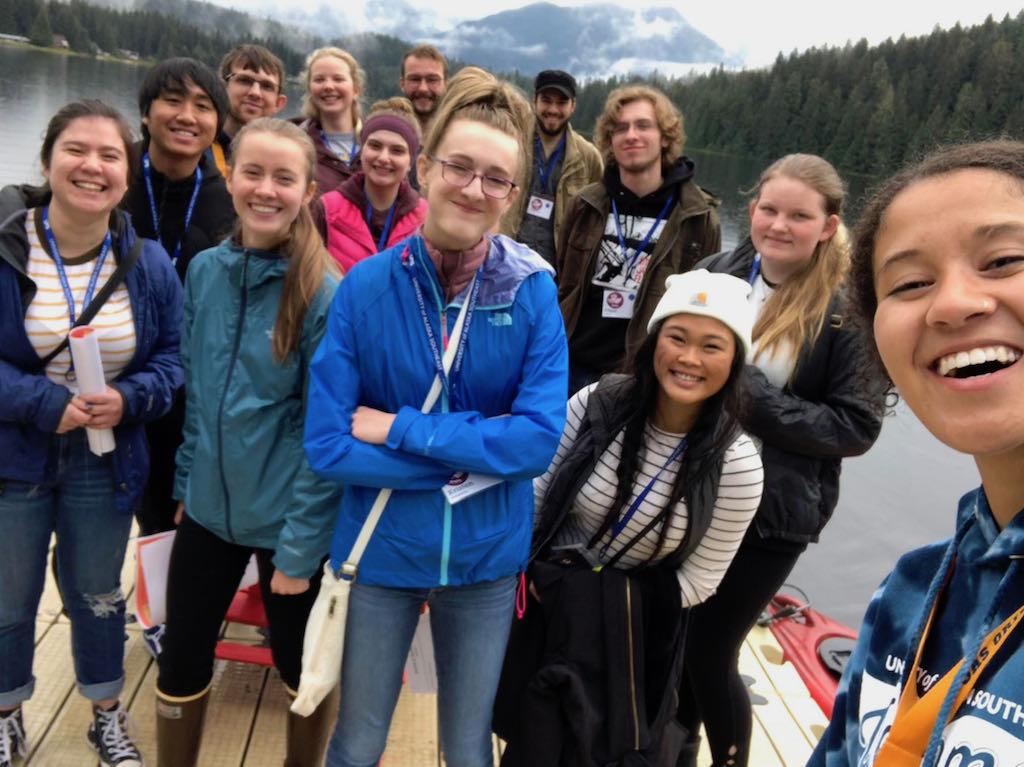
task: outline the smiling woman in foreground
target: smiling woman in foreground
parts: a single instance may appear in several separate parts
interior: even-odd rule
[[[1018,765],[1024,749],[1021,715],[1024,567],[1024,368],[1019,362],[1024,346],[1024,143],[994,142],[945,149],[891,179],[867,205],[857,229],[852,277],[864,330],[877,345],[879,368],[927,428],[942,442],[975,458],[982,486],[961,498],[954,537],[905,555],[873,598],[836,698],[833,719],[812,758],[811,765]]]
[[[346,558],[380,488],[395,490],[365,551],[349,598],[339,718],[326,763],[332,767],[375,765],[384,749],[388,728],[401,685],[403,667],[424,600],[429,606],[438,677],[439,724],[445,761],[451,767],[491,765],[490,713],[512,616],[517,574],[525,568],[532,526],[531,478],[543,472],[554,453],[565,420],[566,344],[550,267],[531,250],[501,236],[488,236],[517,194],[524,167],[520,142],[528,106],[515,89],[484,73],[470,74],[451,86],[419,159],[418,176],[429,208],[421,234],[356,264],[342,283],[330,311],[326,336],[312,363],[306,447],[314,471],[346,485],[330,554],[334,571]],[[496,483],[455,504],[441,489],[461,471],[485,475]],[[429,413],[419,411],[436,377],[441,394]],[[450,345],[456,354],[448,372],[441,357]]]

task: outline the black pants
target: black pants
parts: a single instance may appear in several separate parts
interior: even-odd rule
[[[182,436],[185,406],[184,389],[178,389],[170,411],[161,418],[146,424],[146,434],[150,449],[150,472],[135,514],[142,535],[150,535],[176,528],[173,520],[177,507],[177,501],[172,497],[175,475],[176,453],[183,440]]]
[[[158,689],[171,696],[191,696],[204,690],[212,678],[214,653],[220,627],[251,554],[256,552],[261,590],[270,631],[270,644],[274,662],[285,684],[296,690],[300,679],[302,646],[307,618],[319,589],[322,570],[318,568],[307,591],[296,595],[271,594],[270,583],[274,570],[271,560],[274,552],[268,549],[257,549],[226,542],[197,523],[186,514],[178,528],[171,557],[167,595],[167,627],[159,662]]]
[[[748,690],[738,671],[739,651],[747,634],[755,624],[762,610],[786,580],[803,549],[783,550],[757,546],[756,534],[748,534],[716,592],[710,599],[690,609],[678,719],[692,733],[696,733],[703,720],[714,766],[746,767],[749,754],[752,723],[752,712]]]

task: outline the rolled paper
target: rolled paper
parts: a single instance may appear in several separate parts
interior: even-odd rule
[[[97,335],[94,328],[86,325],[73,328],[69,335],[69,345],[80,395],[96,394],[105,391],[106,384]],[[116,448],[112,429],[98,429],[86,427],[89,449],[96,455],[102,455],[111,452]]]

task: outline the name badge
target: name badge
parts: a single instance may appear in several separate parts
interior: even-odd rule
[[[554,203],[553,199],[546,198],[539,195],[532,195],[529,200],[527,205],[526,212],[531,215],[547,221],[552,216]]]
[[[466,472],[456,472],[441,490],[448,502],[453,505],[463,500],[504,481],[498,477]]]
[[[605,289],[603,298],[602,313],[602,318],[615,318],[628,319],[632,319],[636,295],[635,293],[619,290]]]

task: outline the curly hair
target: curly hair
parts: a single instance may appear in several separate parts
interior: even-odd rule
[[[665,144],[662,149],[662,165],[671,165],[682,155],[685,139],[684,121],[681,113],[663,92],[652,87],[639,85],[618,87],[609,94],[603,112],[598,119],[595,128],[595,143],[601,153],[606,165],[613,163],[612,140],[613,130],[625,106],[641,99],[646,100],[653,105],[659,130]]]
[[[892,382],[878,353],[873,328],[874,317],[878,304],[874,281],[873,259],[878,233],[884,223],[885,215],[897,196],[918,182],[963,170],[973,169],[988,170],[1003,174],[1018,184],[1024,195],[1024,142],[1010,141],[989,141],[941,147],[916,164],[905,168],[874,189],[863,209],[853,232],[850,276],[849,280],[852,308],[857,328],[865,336],[873,377],[885,385],[890,396],[894,391]]]

